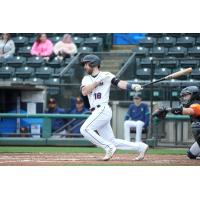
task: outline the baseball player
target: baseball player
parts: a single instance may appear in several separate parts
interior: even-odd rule
[[[181,107],[168,109],[166,108],[160,108],[153,113],[153,116],[157,116],[160,119],[164,119],[166,115],[169,111],[174,114],[177,115],[189,115],[191,120],[191,126],[193,135],[195,140],[194,144],[190,147],[187,153],[187,156],[191,159],[195,159],[200,156],[200,91],[198,87],[196,86],[190,86],[185,88],[181,91],[180,96]]]
[[[81,91],[83,95],[88,97],[90,105],[90,109],[92,113],[87,119],[82,126],[80,130],[82,135],[91,142],[97,146],[103,148],[106,153],[103,159],[105,161],[110,160],[117,149],[127,150],[131,150],[140,153],[134,160],[143,160],[146,152],[148,148],[148,145],[142,142],[138,142],[134,143],[119,139],[115,139],[110,123],[112,116],[112,111],[108,104],[111,84],[125,90],[133,90],[138,91],[142,89],[141,85],[136,84],[132,84],[118,79],[112,73],[108,72],[104,72],[100,71],[100,65],[101,61],[99,57],[95,55],[91,54],[84,57],[83,56],[82,63],[87,74],[82,80],[81,87]]]

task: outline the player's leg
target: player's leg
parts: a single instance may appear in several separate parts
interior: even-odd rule
[[[112,148],[113,146],[113,144],[104,138],[99,136],[95,131],[96,130],[97,130],[105,124],[106,124],[108,120],[110,120],[104,113],[104,109],[102,108],[95,111],[93,112],[84,123],[81,128],[80,131],[83,136],[91,142],[97,146],[102,148],[106,150]]]
[[[135,121],[130,120],[126,120],[124,123],[124,138],[125,140],[130,142],[131,141],[130,136],[130,128],[132,127],[136,127],[137,126],[137,122]]]
[[[117,149],[126,150],[130,150],[141,154],[138,155],[141,157],[139,160],[142,160],[147,149],[148,149],[148,145],[144,144],[146,143],[138,142],[131,142],[124,140],[120,139],[116,139],[114,136],[113,131],[111,127],[110,122],[108,122],[108,123],[99,129],[98,130],[98,131],[101,136],[115,145]]]
[[[200,156],[200,147],[198,143],[196,141],[190,148],[187,153],[187,156],[191,159],[196,159],[196,157]]]
[[[139,121],[136,122],[136,137],[135,141],[137,142],[141,142],[142,136],[142,131],[144,124],[144,122],[139,120]]]

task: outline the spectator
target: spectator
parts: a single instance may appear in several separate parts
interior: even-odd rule
[[[11,36],[10,33],[3,33],[0,40],[0,58],[2,58],[6,60],[12,59],[13,56],[15,52],[15,45],[12,39],[11,40]]]
[[[72,40],[72,39],[70,34],[65,34],[62,39],[62,40],[56,43],[53,50],[55,55],[62,61],[63,59],[73,57],[77,52],[77,48],[73,41]]]
[[[65,120],[61,118],[52,118],[52,129],[53,137],[59,137],[57,138],[64,136],[62,135],[66,135],[66,130],[63,128],[62,128],[65,124]],[[65,109],[59,108],[56,103],[56,100],[54,98],[50,98],[48,101],[48,107],[46,111],[44,112],[46,113],[51,114],[55,113],[53,114],[66,114],[66,113]]]
[[[148,127],[149,121],[149,110],[147,105],[143,103],[142,104],[142,99],[140,94],[136,93],[133,98],[133,102],[129,107],[128,112],[126,113],[124,125],[124,132],[125,140],[130,141],[130,128],[135,127],[136,129],[136,142],[140,142],[142,137],[142,131],[143,127],[146,128]]]
[[[31,55],[35,56],[39,56],[44,58],[44,60],[48,61],[53,51],[53,43],[48,39],[46,34],[44,33],[42,33],[38,35],[35,42],[34,43],[31,50]]]
[[[76,108],[71,111],[70,114],[81,114],[89,112],[87,111],[89,110],[85,108],[83,100],[81,97],[77,97],[76,100]],[[71,129],[70,133],[78,133],[76,134],[80,133],[80,128],[84,122],[84,120],[82,119],[75,119],[77,120],[72,120],[72,123],[70,123],[70,127]]]

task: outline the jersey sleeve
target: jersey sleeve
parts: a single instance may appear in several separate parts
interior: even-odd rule
[[[86,75],[82,80],[81,87],[81,88],[88,84],[87,77]]]
[[[200,116],[200,104],[193,104],[190,106],[191,110],[192,108],[195,114],[195,116]]]

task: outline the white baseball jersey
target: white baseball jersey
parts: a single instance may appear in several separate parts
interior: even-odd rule
[[[97,80],[98,81],[99,76],[102,77],[100,76],[106,77],[104,76],[108,77],[104,79],[100,84],[100,85],[95,88],[88,96],[89,101],[90,105],[90,107],[95,107],[102,104],[110,102],[109,101],[110,90],[111,84],[111,80],[116,76],[109,72],[103,72],[99,71],[101,72],[96,76],[94,77],[90,75],[86,75],[82,80],[81,88],[82,87],[91,84]]]

